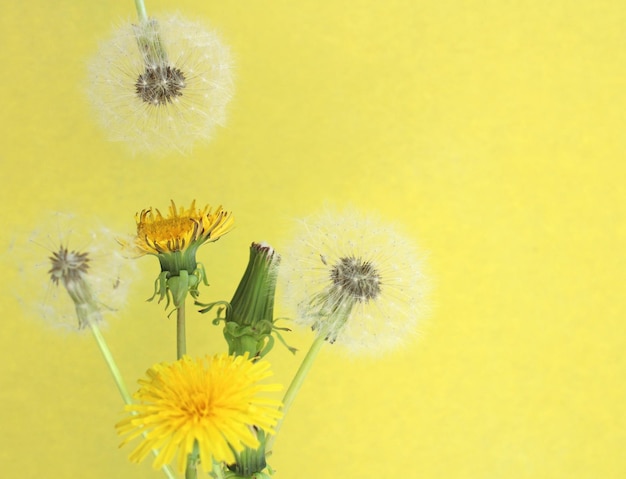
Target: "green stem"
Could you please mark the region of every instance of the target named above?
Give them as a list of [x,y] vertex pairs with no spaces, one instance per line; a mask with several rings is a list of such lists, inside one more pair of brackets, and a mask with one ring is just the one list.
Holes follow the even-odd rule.
[[95,321],[88,321],[90,328],[107,364],[119,391],[125,404],[129,405],[132,404],[132,399],[126,387],[120,372],[110,350]]
[[137,12],[140,22],[146,22],[148,18],[145,6],[143,0],[135,0],[135,4]]
[[184,299],[180,305],[177,309],[177,359],[183,358],[181,357],[186,354],[186,338],[185,315],[185,304]]
[[221,463],[213,462],[212,472],[212,476],[216,479],[224,479],[224,474],[223,469],[221,465]]
[[199,456],[199,449],[198,442],[194,441],[193,449],[191,453],[187,456],[187,463],[185,473],[185,479],[197,479],[197,467]]
[[192,463],[188,463],[185,473],[185,479],[197,479],[197,467],[196,463],[190,464]]
[[[129,405],[132,404],[132,399],[126,387],[118,367],[106,342],[96,322],[94,321],[87,321],[90,327],[96,341],[107,364],[119,391],[125,404]],[[169,479],[177,479],[168,465],[164,465],[162,468],[163,471]],[[156,457],[158,454],[158,450],[153,449],[152,452]]]
[[275,433],[269,437],[266,449],[270,455],[277,435],[287,414],[291,407],[307,375],[310,370],[317,355],[325,342],[326,334],[319,334],[319,331],[316,337],[309,349],[284,396],[282,409],[283,414],[282,418],[278,421],[275,429]]

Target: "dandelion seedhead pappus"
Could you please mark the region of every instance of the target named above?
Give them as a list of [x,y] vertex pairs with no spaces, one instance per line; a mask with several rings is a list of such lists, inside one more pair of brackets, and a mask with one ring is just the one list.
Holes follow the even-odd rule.
[[159,19],[148,19],[137,24],[128,23],[114,31],[108,41],[104,42],[90,64],[88,84],[89,96],[111,140],[126,142],[132,150],[165,154],[171,151],[189,151],[195,143],[209,140],[216,125],[222,125],[225,121],[226,107],[233,94],[232,63],[229,51],[216,34],[199,23],[188,20],[178,14]]
[[426,294],[428,290],[421,259],[411,241],[400,234],[393,227],[355,211],[348,210],[338,213],[329,212],[302,220],[291,245],[284,249],[281,279],[285,283],[284,300],[296,310],[296,322],[311,328],[331,342],[347,346],[351,351],[374,353],[395,348],[416,330],[417,322],[426,312]]
[[44,318],[52,327],[71,330],[82,329],[90,322],[100,322],[107,315],[120,309],[125,303],[129,286],[135,275],[135,267],[123,257],[116,241],[116,234],[103,227],[81,223],[70,214],[54,213],[46,216],[39,224],[39,229],[30,234],[30,239],[14,247],[13,256],[22,277],[16,292],[18,298],[28,311],[34,309],[33,313]]

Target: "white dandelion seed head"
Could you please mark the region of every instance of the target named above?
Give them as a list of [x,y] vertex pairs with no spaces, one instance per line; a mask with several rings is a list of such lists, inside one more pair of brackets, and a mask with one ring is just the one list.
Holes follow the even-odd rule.
[[[394,227],[383,223],[374,217],[350,210],[336,213],[328,212],[301,220],[291,245],[285,248],[280,273],[285,304],[295,309],[296,323],[319,331],[327,331],[328,340],[346,346],[351,352],[376,354],[396,348],[416,332],[416,326],[427,310],[428,283],[424,273],[422,259],[412,241],[398,233]],[[350,312],[347,320],[342,321],[328,313],[346,307]]]
[[[61,213],[52,213],[44,219],[36,230],[15,242],[10,253],[20,276],[16,293],[19,301],[28,312],[42,318],[53,328],[76,331],[79,327],[78,313],[86,315],[90,321],[99,322],[122,309],[126,303],[129,287],[137,273],[136,264],[122,256],[121,249],[116,240],[117,235],[107,228],[80,221],[72,215]],[[85,300],[94,301],[96,309],[88,308],[86,303],[78,304],[70,298],[70,293],[78,297],[89,295]]]
[[[138,25],[129,22],[114,30],[110,38],[102,44],[89,66],[88,93],[102,124],[106,130],[110,140],[126,142],[134,151],[164,154],[173,151],[188,152],[196,142],[209,141],[216,126],[225,124],[226,107],[233,95],[233,77],[231,54],[216,33],[198,22],[188,20],[177,14],[171,16],[149,20]],[[138,36],[149,42],[159,42],[160,48],[139,48]]]

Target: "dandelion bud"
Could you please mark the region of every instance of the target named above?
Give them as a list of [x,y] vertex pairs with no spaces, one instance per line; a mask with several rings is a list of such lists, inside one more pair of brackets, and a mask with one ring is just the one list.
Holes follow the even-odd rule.
[[[249,262],[238,287],[230,303],[226,309],[225,318],[221,318],[220,314],[223,309],[218,310],[218,317],[214,320],[214,324],[224,321],[224,336],[229,346],[229,354],[243,355],[247,353],[252,357],[261,357],[265,355],[272,349],[274,342],[273,333],[283,342],[279,330],[288,330],[276,326],[273,316],[276,282],[280,260],[280,256],[272,247],[265,243],[251,243]],[[199,312],[206,313],[219,303],[213,303],[207,304],[195,303],[205,307]],[[288,347],[294,353],[295,349]]]

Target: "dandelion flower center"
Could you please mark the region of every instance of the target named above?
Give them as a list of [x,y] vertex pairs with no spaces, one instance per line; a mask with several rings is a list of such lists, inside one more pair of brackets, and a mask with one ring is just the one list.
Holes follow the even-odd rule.
[[138,230],[138,236],[148,238],[156,245],[171,245],[168,249],[172,250],[185,249],[185,242],[189,241],[195,236],[194,232],[198,227],[198,222],[187,215],[182,217],[162,218],[159,220],[151,223],[148,221],[140,223]]
[[183,72],[179,69],[168,65],[147,66],[144,72],[139,75],[135,84],[136,92],[137,96],[146,103],[157,106],[172,103],[178,97],[182,96],[182,90],[186,87],[185,76]]
[[376,299],[381,291],[381,277],[377,268],[369,261],[365,261],[354,256],[347,256],[339,259],[337,263],[333,265],[330,271],[330,277],[334,287],[343,293],[361,302],[365,302]]
[[87,252],[70,251],[65,247],[61,247],[58,251],[53,253],[50,259],[52,266],[48,273],[49,273],[53,282],[58,285],[60,279],[66,284],[70,282],[77,281],[89,270],[89,258]]
[[173,202],[171,203],[168,217],[163,216],[159,210],[143,210],[137,217],[137,235],[136,244],[144,253],[159,254],[186,250],[193,244],[200,244],[216,240],[231,229],[234,221],[231,214],[223,210],[221,206],[214,211],[207,205],[202,209],[196,209],[194,200],[189,208],[177,208]]

